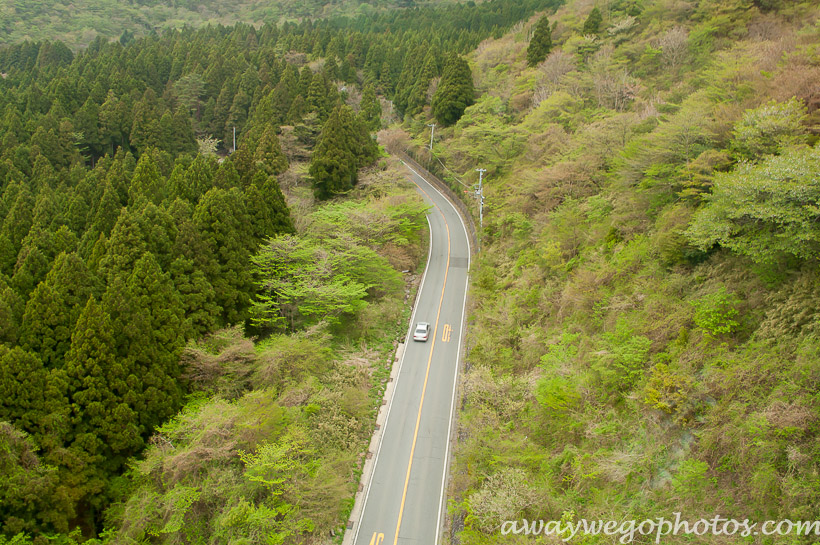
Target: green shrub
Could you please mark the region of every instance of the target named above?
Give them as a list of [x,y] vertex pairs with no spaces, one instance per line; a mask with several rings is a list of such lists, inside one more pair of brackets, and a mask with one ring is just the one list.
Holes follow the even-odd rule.
[[728,292],[722,285],[718,291],[704,296],[692,303],[695,310],[694,320],[696,325],[702,329],[708,336],[715,337],[720,335],[733,333],[739,324],[735,319],[738,315],[737,307],[739,300],[735,295]]
[[653,408],[674,416],[676,422],[684,424],[691,420],[694,410],[694,403],[691,397],[693,381],[690,377],[671,371],[668,365],[659,362],[652,369],[644,391],[643,403]]
[[602,334],[604,349],[598,352],[598,358],[593,366],[607,390],[623,393],[630,390],[643,377],[643,369],[652,343],[650,339],[644,336],[634,334],[633,330],[622,317],[617,321],[615,331]]

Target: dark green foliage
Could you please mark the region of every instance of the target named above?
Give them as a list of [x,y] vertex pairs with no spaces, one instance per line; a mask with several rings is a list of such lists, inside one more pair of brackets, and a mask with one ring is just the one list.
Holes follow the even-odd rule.
[[372,85],[367,85],[364,89],[360,106],[360,114],[370,131],[377,131],[381,126],[381,118],[382,110],[381,105],[376,95]]
[[138,198],[143,197],[154,204],[160,204],[165,197],[165,180],[163,180],[151,153],[144,153],[139,160],[128,190],[129,198],[129,204],[133,204]]
[[280,234],[294,232],[292,221],[279,185],[274,177],[266,175],[262,172],[258,172],[252,183],[245,192],[248,211],[253,223],[253,230],[256,240],[260,242],[267,238]]
[[210,269],[204,271],[215,291],[217,304],[223,309],[222,316],[224,323],[235,323],[244,319],[253,289],[251,276],[247,266],[251,251],[255,244],[251,227],[252,223],[243,196],[236,187],[229,190],[215,188],[206,193],[199,202],[194,212],[193,221],[201,235],[208,252],[217,258]]
[[591,11],[584,23],[582,31],[583,35],[597,35],[600,31],[600,27],[603,21],[602,15],[598,7],[596,6]]
[[551,49],[552,45],[552,41],[551,37],[552,31],[549,21],[546,16],[542,16],[537,22],[528,46],[526,55],[527,65],[533,67],[545,60]]
[[190,334],[190,325],[185,318],[183,303],[168,274],[162,271],[152,253],[146,253],[136,264],[119,301],[113,301],[117,296],[116,290],[107,294],[104,302],[106,306],[116,308],[111,312],[112,322],[117,333],[116,339],[120,356],[133,362],[136,375],[141,382],[142,392],[132,404],[138,414],[142,432],[146,432],[161,423],[175,412],[181,402],[182,388],[176,379],[179,375],[178,359],[187,338]]
[[44,281],[35,288],[27,303],[20,330],[20,344],[29,351],[39,354],[44,364],[48,367],[61,368],[63,363],[63,358],[71,343],[71,335],[81,311],[85,308],[88,298],[99,294],[98,282],[82,260],[74,253],[67,254],[63,253],[58,256]]
[[4,521],[0,529],[0,542],[6,543],[3,534],[14,535],[21,533],[37,533],[41,531],[65,531],[66,527],[65,523],[54,525],[57,521],[52,518],[57,506],[54,502],[58,478],[56,468],[43,462],[37,451],[37,447],[34,441],[24,433],[7,422],[0,421],[0,473],[3,485],[0,489],[0,520]]
[[457,55],[452,55],[445,64],[441,80],[432,101],[432,111],[437,120],[444,125],[452,125],[460,118],[466,108],[474,103],[474,88],[472,73],[466,60]]
[[[72,448],[90,457],[104,456],[106,460],[105,466],[110,470],[117,470],[127,456],[136,452],[142,444],[138,414],[126,400],[138,397],[136,390],[142,378],[129,360],[119,358],[116,351],[114,324],[102,306],[92,298],[88,302],[79,318],[73,335],[71,348],[67,354],[65,367],[69,385],[72,415]],[[89,467],[88,479],[95,481],[103,477]],[[86,483],[93,489],[98,483]]]
[[269,175],[278,175],[287,170],[288,166],[287,159],[281,149],[280,143],[273,126],[267,126],[264,131],[257,146],[253,157],[256,167],[263,172]]
[[11,346],[16,343],[19,335],[19,328],[21,324],[25,305],[24,299],[10,286],[8,281],[2,276],[0,276],[0,343],[5,343]]
[[107,243],[105,256],[100,259],[98,271],[100,276],[109,280],[116,276],[121,276],[129,274],[137,260],[147,251],[147,246],[144,240],[141,226],[137,212],[127,208],[123,208]]
[[33,435],[41,446],[53,446],[56,440],[60,440],[65,422],[66,402],[65,393],[59,371],[49,371],[37,356],[18,347],[9,349],[0,344],[0,420],[13,421],[17,427]]
[[323,128],[312,156],[309,172],[313,178],[316,196],[325,199],[352,189],[357,180],[357,172],[361,167],[371,163],[376,158],[376,145],[370,137],[366,125],[355,116],[350,108],[344,105],[336,106]]

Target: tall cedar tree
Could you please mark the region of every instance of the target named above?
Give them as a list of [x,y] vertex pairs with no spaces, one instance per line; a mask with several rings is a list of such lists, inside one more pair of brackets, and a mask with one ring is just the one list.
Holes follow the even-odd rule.
[[552,46],[551,35],[551,27],[549,21],[546,16],[542,16],[537,22],[530,42],[527,51],[527,62],[528,66],[533,67],[545,60],[550,51]]
[[20,343],[24,348],[40,355],[43,362],[47,367],[62,367],[64,356],[70,346],[72,332],[80,313],[84,309],[89,297],[99,293],[97,281],[81,259],[74,253],[68,254],[62,253],[56,259],[45,280],[36,287],[27,303],[20,333]]
[[360,105],[360,112],[367,127],[372,131],[377,131],[381,126],[381,116],[382,112],[381,105],[376,95],[372,84],[369,84],[365,87]]
[[440,123],[446,126],[456,123],[463,114],[465,109],[474,103],[475,94],[472,73],[466,60],[455,54],[450,56],[445,65],[441,81],[432,100],[432,108],[433,114]]
[[71,348],[66,356],[66,372],[68,376],[72,409],[73,437],[75,445],[89,454],[106,455],[118,453],[118,463],[124,462],[124,457],[136,451],[142,443],[137,413],[125,402],[125,396],[133,389],[133,369],[129,360],[117,357],[112,321],[101,305],[92,298],[88,302],[79,318],[73,335]]
[[217,258],[210,268],[205,272],[216,293],[216,303],[223,309],[222,324],[237,323],[244,320],[253,290],[252,278],[248,266],[251,253],[255,248],[254,238],[250,228],[252,224],[243,195],[236,187],[229,189],[214,188],[207,192],[198,203],[193,216],[194,223],[201,234],[208,252]]
[[585,21],[583,27],[583,35],[596,35],[600,32],[600,27],[603,21],[601,13],[598,7],[594,7]]
[[254,153],[253,159],[257,169],[259,169],[269,175],[277,175],[287,170],[288,166],[288,161],[281,149],[280,143],[273,126],[268,125],[264,130]]
[[376,158],[377,148],[362,120],[355,116],[347,105],[339,105],[334,110],[324,126],[312,155],[309,173],[313,177],[316,196],[321,199],[351,190],[356,183],[358,169],[372,162]]

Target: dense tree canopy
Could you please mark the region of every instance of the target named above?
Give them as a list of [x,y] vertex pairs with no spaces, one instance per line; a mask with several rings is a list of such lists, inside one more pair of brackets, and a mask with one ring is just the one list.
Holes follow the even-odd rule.
[[466,108],[474,103],[475,95],[472,73],[466,60],[457,55],[452,55],[445,64],[441,80],[432,101],[432,111],[437,120],[444,125],[451,125],[458,121]]

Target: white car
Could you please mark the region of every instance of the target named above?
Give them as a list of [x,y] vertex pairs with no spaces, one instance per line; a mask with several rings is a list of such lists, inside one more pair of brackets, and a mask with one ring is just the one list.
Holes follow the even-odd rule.
[[428,340],[430,324],[425,322],[418,322],[413,335],[413,341],[420,341],[424,342]]

